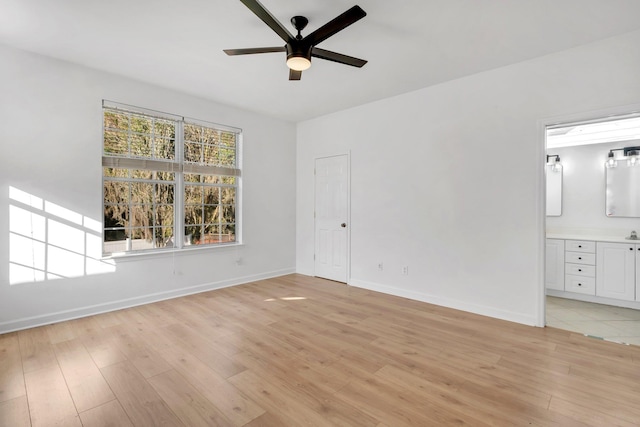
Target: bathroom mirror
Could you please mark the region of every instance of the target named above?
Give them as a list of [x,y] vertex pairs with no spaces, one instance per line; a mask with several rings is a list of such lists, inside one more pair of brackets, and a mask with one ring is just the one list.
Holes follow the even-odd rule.
[[625,161],[618,161],[616,167],[606,168],[606,215],[609,217],[640,217],[640,165],[630,165]]
[[546,165],[546,216],[562,216],[562,191],[563,169],[561,164],[557,163],[553,165]]

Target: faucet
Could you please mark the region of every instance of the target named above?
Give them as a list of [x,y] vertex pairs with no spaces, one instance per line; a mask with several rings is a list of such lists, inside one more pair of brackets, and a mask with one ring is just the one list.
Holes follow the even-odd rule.
[[638,240],[638,238],[637,234],[635,230],[632,230],[630,234],[630,236],[626,237],[626,239],[631,240]]

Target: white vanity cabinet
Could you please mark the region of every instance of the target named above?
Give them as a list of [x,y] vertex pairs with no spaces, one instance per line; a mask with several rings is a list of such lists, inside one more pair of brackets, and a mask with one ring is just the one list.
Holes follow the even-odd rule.
[[566,240],[565,245],[565,291],[590,295],[596,295],[596,244],[594,241],[572,240]]
[[545,284],[546,288],[555,290],[564,291],[565,269],[565,241],[558,239],[546,239],[546,259]]
[[640,277],[637,272],[640,267],[640,257],[639,253],[640,245],[636,244],[597,242],[597,270],[596,275],[597,279],[596,292],[596,296],[612,298],[630,301],[635,301],[637,293],[636,290],[638,280]]
[[640,309],[640,241],[630,241],[623,238],[607,238],[588,240],[581,240],[556,234],[546,239],[546,259],[545,282],[548,295]]

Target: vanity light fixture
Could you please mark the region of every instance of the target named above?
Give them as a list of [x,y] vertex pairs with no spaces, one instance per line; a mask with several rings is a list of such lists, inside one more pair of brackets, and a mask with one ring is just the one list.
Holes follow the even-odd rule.
[[638,164],[639,164],[639,158],[638,151],[640,147],[627,147],[631,149],[627,150],[626,147],[624,152],[627,157],[627,161],[629,166],[634,166]]
[[627,147],[615,149],[610,150],[608,154],[608,158],[605,164],[606,168],[613,168],[617,166],[617,161],[614,155],[614,151],[622,151],[624,156],[627,160],[627,164],[630,166],[634,166],[640,164],[640,146],[633,146],[631,147]]
[[560,156],[558,155],[551,155],[547,154],[546,157],[547,165],[552,166],[552,171],[555,172],[561,171],[560,170],[562,166],[560,162]]

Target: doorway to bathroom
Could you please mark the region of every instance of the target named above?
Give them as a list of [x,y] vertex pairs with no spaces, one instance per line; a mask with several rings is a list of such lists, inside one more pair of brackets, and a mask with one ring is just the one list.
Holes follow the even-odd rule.
[[617,342],[640,345],[640,241],[634,238],[640,230],[640,112],[577,122],[569,122],[547,126],[545,131],[546,149],[546,248],[545,255],[546,325]]

